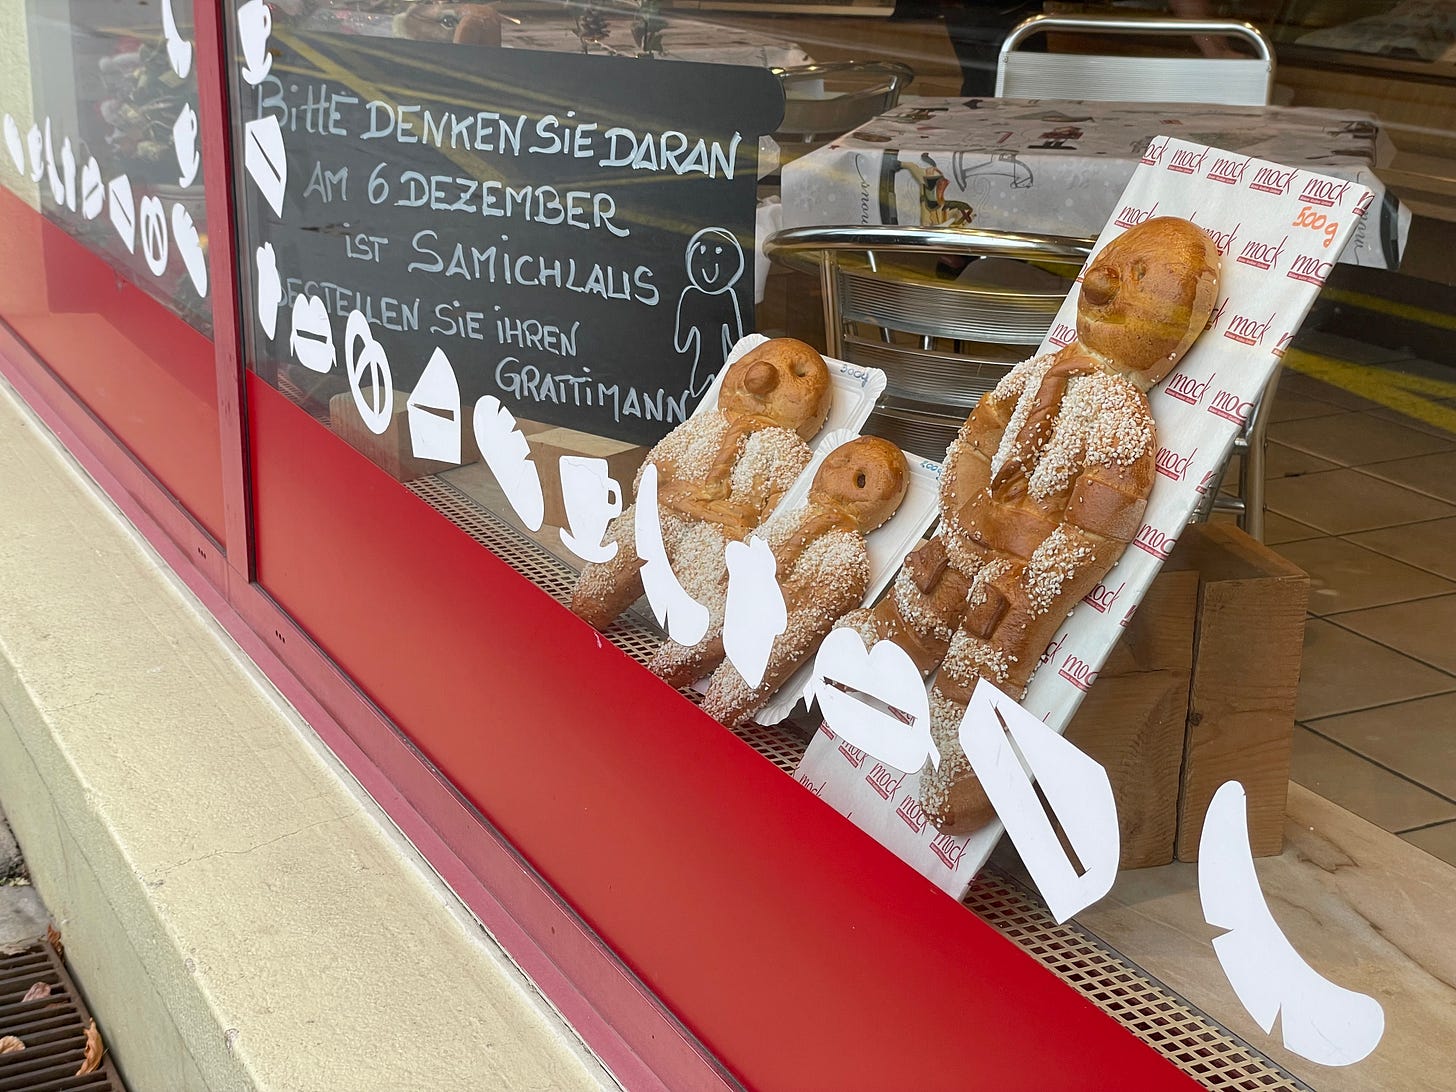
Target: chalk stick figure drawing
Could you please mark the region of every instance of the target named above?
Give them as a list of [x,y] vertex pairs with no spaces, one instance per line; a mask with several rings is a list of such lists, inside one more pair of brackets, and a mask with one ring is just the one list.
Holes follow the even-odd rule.
[[690,240],[684,253],[689,283],[680,295],[677,306],[674,347],[679,354],[692,354],[689,390],[696,396],[706,390],[726,360],[732,348],[743,336],[743,320],[734,287],[744,273],[745,259],[739,243],[729,231],[720,227],[701,229]]

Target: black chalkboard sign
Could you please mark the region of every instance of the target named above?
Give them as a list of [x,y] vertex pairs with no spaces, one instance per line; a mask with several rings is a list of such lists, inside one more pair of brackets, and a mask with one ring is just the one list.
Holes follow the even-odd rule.
[[255,345],[260,371],[300,369],[289,357],[289,310],[298,295],[319,296],[331,319],[340,362],[328,382],[344,382],[345,316],[360,310],[388,356],[395,389],[409,392],[437,347],[446,354],[458,379],[465,411],[482,395],[495,395],[519,417],[560,424],[636,443],[653,443],[691,412],[738,335],[753,330],[754,217],[759,136],[775,129],[784,111],[780,82],[766,69],[274,32],[271,72],[256,88],[245,88],[244,119],[276,117],[286,150],[287,186],[279,216],[252,186],[245,189],[251,244],[271,243],[283,287],[276,338]]

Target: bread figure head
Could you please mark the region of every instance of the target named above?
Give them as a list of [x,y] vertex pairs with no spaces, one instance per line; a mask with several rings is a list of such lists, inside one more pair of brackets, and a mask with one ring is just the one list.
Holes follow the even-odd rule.
[[1219,251],[1210,238],[1192,222],[1171,216],[1150,219],[1124,233],[1098,253],[1083,278],[1077,312],[1077,329],[1080,343],[1100,356],[1111,369],[1125,375],[1142,389],[1147,391],[1171,371],[1204,328],[1215,304],[1218,288]]
[[827,456],[816,473],[810,487],[810,505],[836,509],[852,518],[858,531],[866,533],[881,525],[893,515],[904,498],[909,482],[909,472],[903,453],[896,445],[879,437],[863,436],[838,447]]
[[810,346],[794,339],[780,338],[763,343],[731,365],[725,374],[718,398],[718,408],[730,418],[747,417],[764,418],[779,426],[795,430],[805,441],[817,433],[827,419],[832,399],[832,387],[827,367],[822,357]]

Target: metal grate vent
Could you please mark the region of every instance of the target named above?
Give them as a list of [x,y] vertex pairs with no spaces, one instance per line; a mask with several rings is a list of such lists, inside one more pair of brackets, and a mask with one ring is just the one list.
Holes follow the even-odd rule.
[[[103,1058],[100,1067],[85,1076],[75,1076],[85,1057],[86,1028],[92,1021],[66,969],[49,944],[40,939],[22,950],[0,955],[0,1037],[13,1036],[24,1042],[24,1049],[0,1055],[0,1092],[122,1092],[124,1087],[109,1058]],[[40,981],[52,988],[47,996],[27,1002],[23,1000],[29,990]]]
[[[1219,1092],[1312,1092],[1309,1087],[1073,922],[1058,926],[1035,894],[992,867],[984,870],[964,902],[969,908],[1129,1030],[1207,1088]],[[408,484],[410,489],[560,603],[568,603],[577,571],[539,546],[526,535],[440,478],[423,478]],[[777,767],[792,775],[808,743],[788,722],[777,727],[751,726],[735,733]],[[606,634],[621,649],[644,664],[663,638],[648,619],[628,613]],[[684,694],[696,701],[699,695],[685,689]]]

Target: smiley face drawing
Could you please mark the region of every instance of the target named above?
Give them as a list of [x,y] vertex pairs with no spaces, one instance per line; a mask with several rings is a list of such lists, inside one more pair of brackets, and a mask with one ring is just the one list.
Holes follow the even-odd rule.
[[736,238],[724,228],[710,227],[697,232],[689,241],[685,253],[688,282],[678,300],[673,348],[680,354],[691,355],[689,389],[694,396],[705,391],[743,333],[742,315],[735,288],[745,269],[744,255]]

